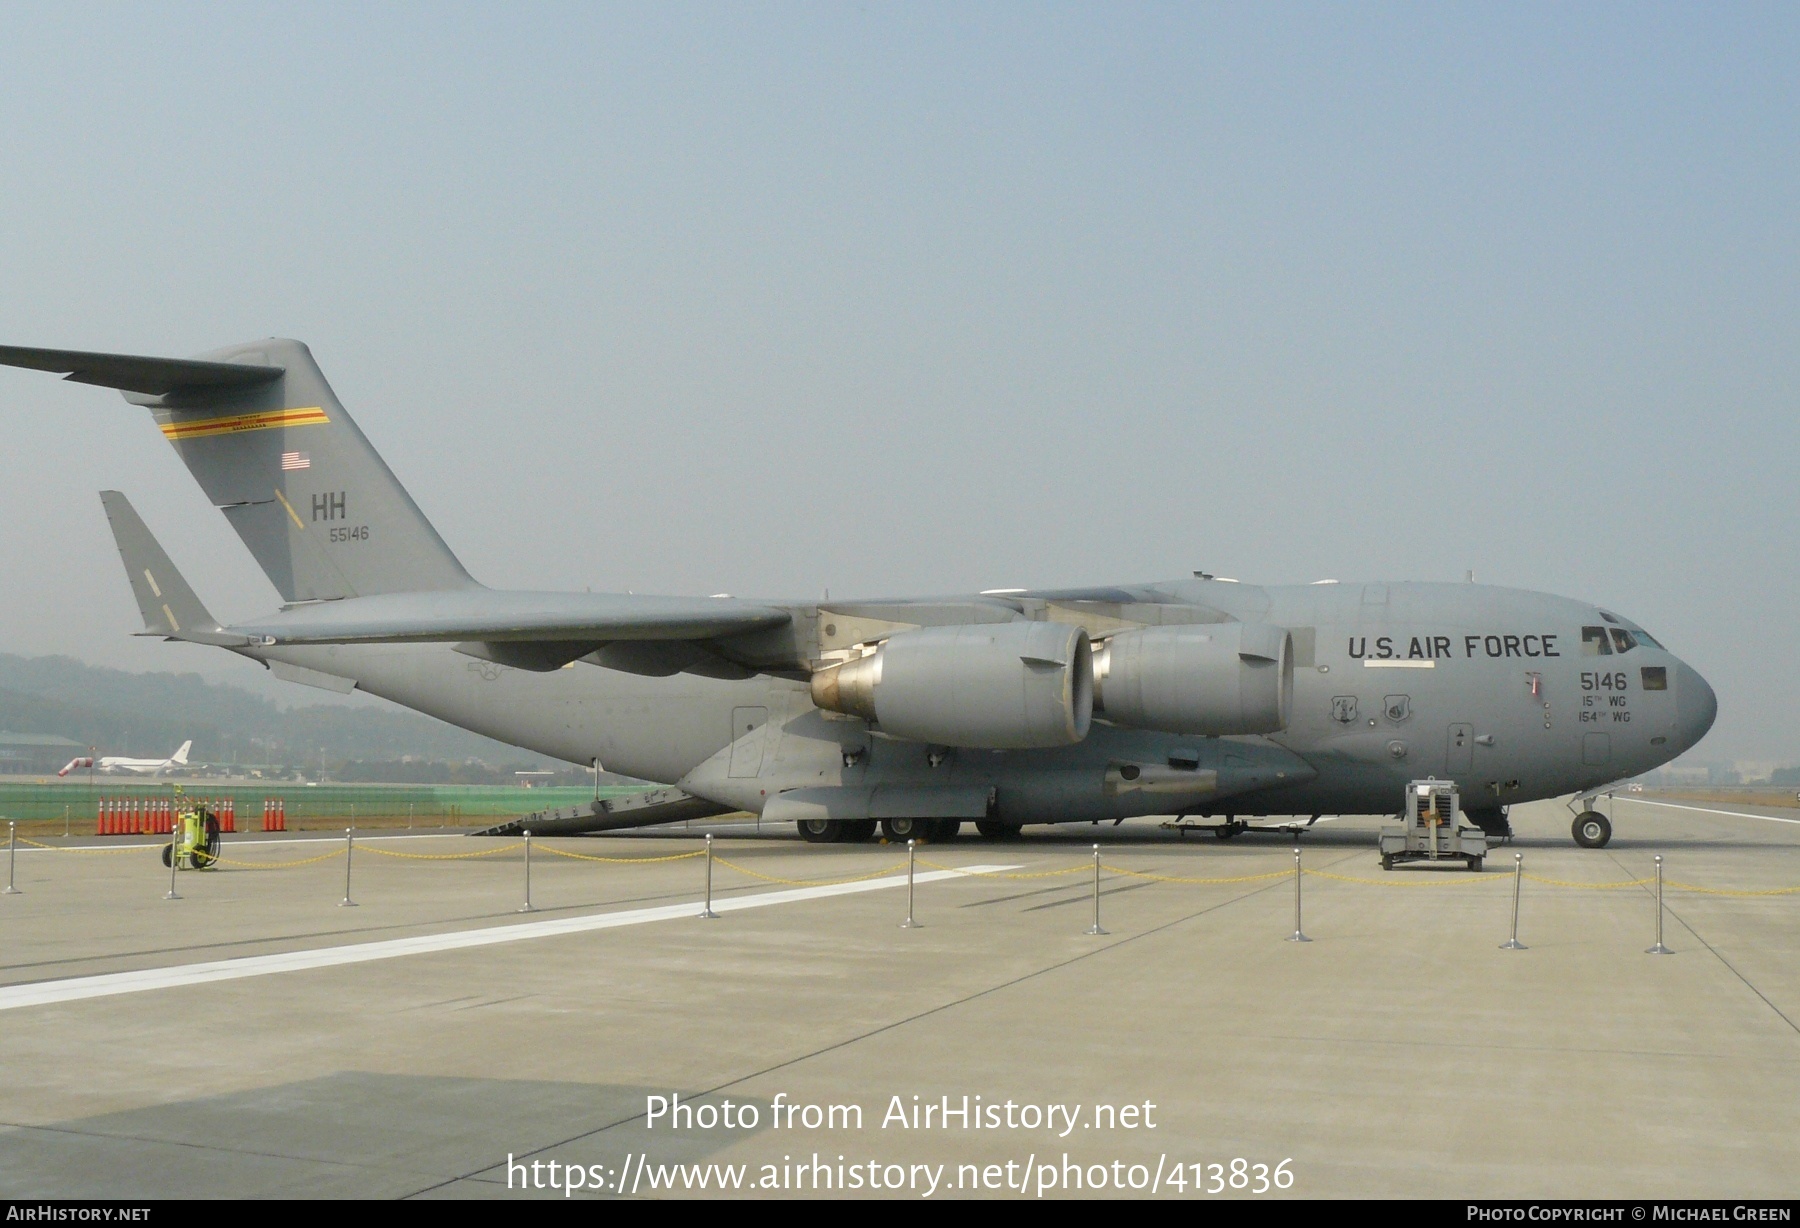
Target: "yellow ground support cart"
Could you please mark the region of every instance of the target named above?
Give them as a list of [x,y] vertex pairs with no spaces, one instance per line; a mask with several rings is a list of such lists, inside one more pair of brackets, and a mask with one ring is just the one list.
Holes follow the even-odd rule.
[[220,855],[221,839],[221,826],[216,815],[204,807],[178,798],[179,805],[175,819],[172,844],[162,849],[163,864],[169,867],[172,856],[178,858],[175,868],[182,870],[205,870],[214,868]]

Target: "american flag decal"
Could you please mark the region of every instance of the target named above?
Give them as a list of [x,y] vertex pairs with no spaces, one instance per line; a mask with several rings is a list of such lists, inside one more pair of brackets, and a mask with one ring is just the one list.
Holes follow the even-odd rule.
[[310,469],[310,458],[308,453],[297,452],[283,452],[280,467],[283,471]]

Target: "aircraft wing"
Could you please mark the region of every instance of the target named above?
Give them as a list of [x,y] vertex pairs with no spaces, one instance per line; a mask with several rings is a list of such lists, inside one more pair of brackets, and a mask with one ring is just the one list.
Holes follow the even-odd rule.
[[788,611],[727,598],[697,598],[476,589],[382,594],[300,606],[228,630],[273,645],[480,641],[485,642],[556,642],[677,641],[708,639],[784,625],[792,620]]

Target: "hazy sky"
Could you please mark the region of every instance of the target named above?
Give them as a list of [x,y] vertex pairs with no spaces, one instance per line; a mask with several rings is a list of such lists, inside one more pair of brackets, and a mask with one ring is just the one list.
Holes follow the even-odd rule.
[[[1200,567],[1250,581],[1477,578],[1598,600],[1639,620],[1716,684],[1721,718],[1698,757],[1798,761],[1795,541],[1800,479],[1800,8],[1790,5],[1323,6],[7,5],[0,47],[0,342],[181,355],[275,333],[307,340],[349,409],[476,577],[492,585],[783,596],[933,592],[1174,577]],[[0,650],[245,679],[261,671],[224,655],[142,640],[95,490],[125,489],[218,615],[244,617],[273,607],[274,592],[147,419],[112,393],[6,370]]]

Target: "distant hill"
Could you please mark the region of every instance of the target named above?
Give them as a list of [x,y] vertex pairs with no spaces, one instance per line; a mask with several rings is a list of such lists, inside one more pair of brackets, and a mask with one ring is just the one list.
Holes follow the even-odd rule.
[[411,759],[447,763],[477,761],[509,767],[565,767],[561,763],[404,710],[322,705],[285,707],[233,685],[208,682],[194,673],[135,673],[88,665],[65,656],[25,657],[0,653],[0,729],[16,733],[59,735],[99,749],[100,753],[160,758],[191,737],[194,762],[291,765],[336,770],[350,764]]

